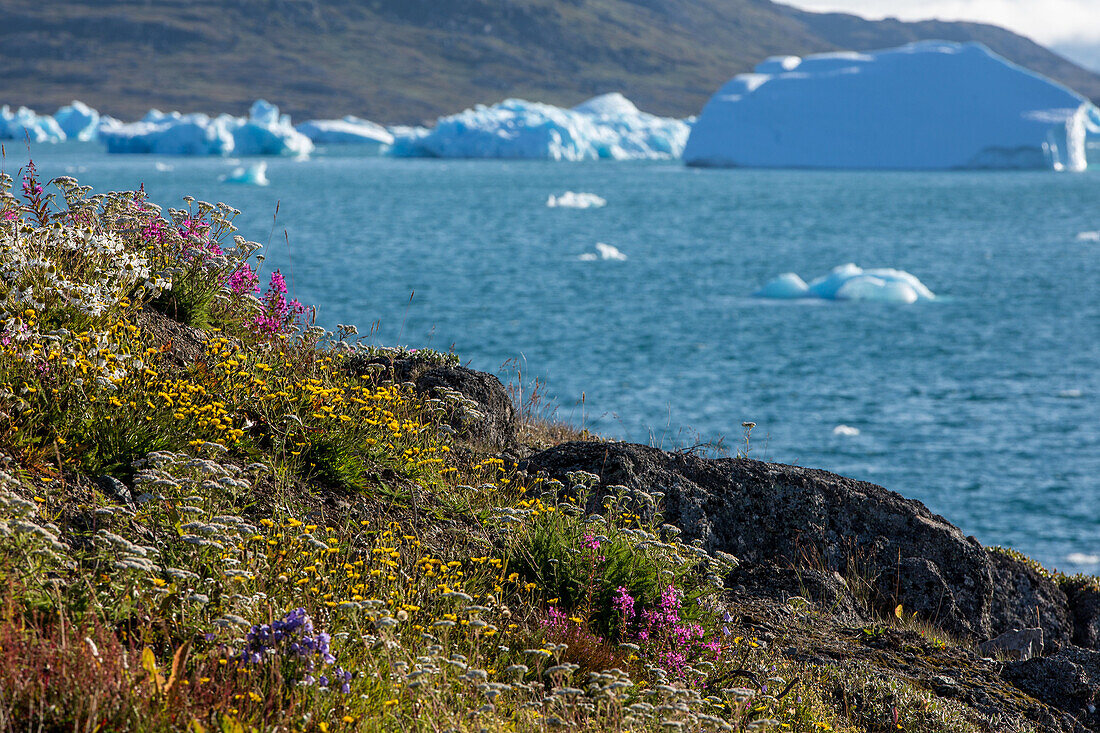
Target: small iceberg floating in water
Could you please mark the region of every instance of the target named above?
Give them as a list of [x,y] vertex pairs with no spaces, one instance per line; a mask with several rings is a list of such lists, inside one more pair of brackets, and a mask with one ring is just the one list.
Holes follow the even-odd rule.
[[246,166],[240,166],[235,168],[231,173],[220,176],[219,180],[226,183],[248,185],[263,186],[267,186],[270,182],[266,175],[267,166],[267,162],[259,162]]
[[754,297],[781,299],[795,299],[812,297],[808,286],[802,278],[795,273],[783,273],[768,283],[762,288],[754,293]]
[[1100,231],[1084,231],[1078,233],[1076,237],[1077,241],[1081,241],[1100,242]]
[[850,437],[859,436],[861,431],[858,428],[842,424],[841,424],[834,427],[833,432],[834,435]]
[[613,260],[620,261],[627,261],[627,255],[614,246],[603,243],[598,243],[595,245],[597,253],[585,253],[580,255],[578,259],[582,261]]
[[592,193],[567,191],[559,196],[551,195],[547,198],[546,206],[552,208],[573,208],[580,209],[597,208],[605,206],[607,202],[604,198]]
[[795,273],[783,273],[754,293],[754,297],[774,299],[801,299],[812,298],[828,300],[865,300],[908,304],[923,300],[933,300],[936,296],[919,279],[907,272],[891,268],[862,269],[851,262],[835,268],[826,275],[815,279],[808,284]]
[[1074,552],[1067,555],[1066,559],[1069,563],[1080,566],[1100,565],[1100,555],[1094,554],[1089,554],[1078,552]]

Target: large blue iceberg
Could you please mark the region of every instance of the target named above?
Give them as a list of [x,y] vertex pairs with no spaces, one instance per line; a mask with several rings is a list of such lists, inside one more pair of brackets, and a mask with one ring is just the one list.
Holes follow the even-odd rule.
[[1081,171],[1087,167],[1086,137],[1100,133],[1100,111],[1086,98],[1046,78],[1008,62],[980,44],[926,41],[872,53],[828,53],[806,57],[774,57],[757,66],[754,73],[736,75],[711,98],[693,127],[683,155],[688,165],[771,167],[923,169],[982,168],[1027,168]]
[[178,112],[166,113],[153,109],[140,121],[128,124],[109,119],[99,125],[98,136],[110,153],[146,153],[180,155],[305,155],[313,151],[312,141],[292,126],[288,115],[280,115],[278,108],[260,99],[252,105],[248,119],[223,114],[213,118],[201,113],[183,114]]
[[0,108],[0,139],[28,140],[33,143],[52,142],[63,142],[66,138],[65,133],[54,118],[48,115],[40,115],[25,107],[20,107],[13,113],[7,104]]
[[398,136],[391,154],[397,156],[423,156],[447,158],[514,158],[574,161],[604,159],[672,159],[680,157],[690,129],[689,124],[682,120],[660,117],[639,111],[632,103],[620,94],[608,94],[588,101],[571,109],[517,99],[509,99],[491,106],[481,105],[458,114],[440,118],[434,128],[423,133],[413,127],[406,136]]

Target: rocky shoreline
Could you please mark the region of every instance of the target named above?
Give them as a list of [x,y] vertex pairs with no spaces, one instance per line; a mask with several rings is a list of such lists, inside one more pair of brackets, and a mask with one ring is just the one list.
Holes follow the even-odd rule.
[[[478,445],[494,448],[528,475],[560,480],[579,470],[601,477],[587,502],[587,512],[598,512],[606,497],[622,492],[657,491],[663,494],[665,521],[682,532],[682,538],[710,554],[718,552],[738,557],[739,565],[725,580],[731,603],[741,610],[740,622],[770,643],[782,645],[785,657],[808,665],[843,662],[869,666],[875,674],[908,679],[940,697],[971,706],[989,720],[990,730],[1017,730],[1032,722],[1045,731],[1100,731],[1100,579],[1055,575],[1015,551],[985,547],[921,503],[876,485],[818,470],[741,458],[710,459],[688,452],[670,452],[643,445],[606,441],[569,442],[537,452],[516,442],[516,413],[496,377],[455,366],[424,371],[415,378],[418,389],[429,391],[445,384],[478,404],[477,419],[456,419],[454,425]],[[941,633],[952,641],[937,645],[912,629],[919,627]],[[413,374],[410,364],[398,367],[405,378]]]

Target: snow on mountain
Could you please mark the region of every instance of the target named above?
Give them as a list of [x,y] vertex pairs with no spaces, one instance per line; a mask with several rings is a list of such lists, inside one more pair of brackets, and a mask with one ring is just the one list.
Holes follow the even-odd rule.
[[773,57],[758,65],[753,73],[735,76],[711,98],[693,127],[684,154],[686,164],[702,166],[930,169],[971,168],[1042,168],[1078,171],[1086,168],[1086,136],[1100,133],[1100,111],[1084,97],[1046,78],[1008,62],[980,44],[923,41],[892,49],[867,53],[828,53],[805,57]]
[[510,99],[491,106],[481,105],[457,114],[440,118],[433,129],[418,136],[400,137],[391,154],[401,157],[416,155],[449,158],[523,158],[573,161],[603,159],[676,159],[681,155],[690,127],[682,120],[658,117],[640,111],[622,95],[614,94],[595,98],[573,109],[565,109],[547,104]]

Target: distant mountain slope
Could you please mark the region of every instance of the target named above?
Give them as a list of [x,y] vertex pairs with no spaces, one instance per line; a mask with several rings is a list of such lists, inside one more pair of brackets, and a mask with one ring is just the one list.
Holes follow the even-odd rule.
[[115,116],[133,118],[153,106],[170,109],[244,112],[253,98],[266,97],[297,117],[355,114],[386,122],[415,122],[514,95],[568,106],[601,92],[622,91],[648,111],[681,116],[696,113],[719,85],[767,56],[780,53],[803,54],[840,48],[865,49],[886,47],[923,37],[981,41],[1002,55],[1060,81],[1093,98],[1100,98],[1100,78],[1022,37],[993,26],[969,23],[868,21],[849,15],[808,13],[763,0],[47,0],[0,0],[0,103],[23,104],[48,111],[76,97]]

